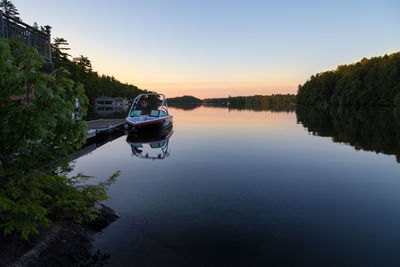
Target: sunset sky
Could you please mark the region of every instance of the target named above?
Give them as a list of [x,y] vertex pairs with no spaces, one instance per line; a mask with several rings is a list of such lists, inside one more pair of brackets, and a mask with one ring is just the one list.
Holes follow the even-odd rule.
[[367,1],[266,1],[204,0],[200,1],[154,0],[129,1],[81,0],[58,1],[52,0],[13,0],[23,21],[29,24],[49,25],[53,26],[52,37],[63,37],[69,41],[72,56],[85,55],[92,61],[93,68],[101,74],[112,75],[123,82],[132,83],[143,89],[153,90],[171,97],[191,94],[199,98],[281,93],[296,93],[298,84],[303,83],[314,73],[336,68],[337,65],[351,63],[364,58],[400,51],[400,1]]

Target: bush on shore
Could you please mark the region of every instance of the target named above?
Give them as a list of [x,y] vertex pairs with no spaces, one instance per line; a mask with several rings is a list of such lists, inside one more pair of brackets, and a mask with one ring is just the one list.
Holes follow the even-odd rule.
[[[97,185],[79,185],[90,177],[80,174],[74,177],[67,177],[68,167],[67,158],[69,154],[82,146],[86,138],[86,126],[82,121],[75,119],[82,116],[86,105],[88,101],[83,86],[67,78],[69,72],[64,69],[56,69],[50,75],[40,71],[44,61],[34,48],[29,48],[18,40],[10,40],[0,39],[0,228],[4,234],[19,234],[22,238],[27,239],[33,234],[37,234],[42,227],[49,226],[55,221],[70,219],[80,222],[95,219],[96,213],[93,207],[93,202],[107,199],[106,189],[109,184],[114,181],[118,173],[112,176],[107,182]],[[82,108],[78,109],[74,108],[77,100]]]

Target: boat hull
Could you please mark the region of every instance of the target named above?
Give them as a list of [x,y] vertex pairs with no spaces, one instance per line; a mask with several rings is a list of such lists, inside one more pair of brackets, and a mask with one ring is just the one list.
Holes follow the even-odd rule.
[[145,120],[141,120],[137,118],[129,118],[129,116],[126,120],[127,124],[132,127],[155,126],[159,126],[166,127],[170,125],[172,125],[172,121],[173,117],[171,116],[166,116],[162,117],[158,117]]

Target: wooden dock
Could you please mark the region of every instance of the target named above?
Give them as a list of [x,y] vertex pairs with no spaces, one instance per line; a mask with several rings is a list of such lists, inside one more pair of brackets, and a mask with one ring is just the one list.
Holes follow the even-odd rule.
[[97,119],[99,120],[87,121],[86,122],[88,128],[88,132],[87,139],[94,137],[100,134],[111,134],[119,130],[123,130],[127,127],[125,119]]

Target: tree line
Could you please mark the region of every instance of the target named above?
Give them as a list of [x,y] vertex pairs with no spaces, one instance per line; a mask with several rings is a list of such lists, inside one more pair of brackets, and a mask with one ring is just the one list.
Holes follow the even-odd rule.
[[168,103],[172,106],[180,108],[188,109],[192,109],[197,106],[204,105],[211,106],[224,107],[228,107],[231,109],[237,109],[241,110],[245,109],[252,110],[272,110],[291,111],[295,109],[295,104],[296,96],[292,94],[278,94],[274,95],[266,95],[244,96],[233,97],[223,98],[208,98],[202,100],[192,96],[185,96],[172,98],[168,99]]
[[92,69],[91,61],[86,57],[82,55],[74,58],[68,54],[69,44],[64,38],[55,38],[52,44],[52,57],[55,68],[62,68],[67,69],[70,73],[70,78],[76,82],[81,84],[84,86],[86,94],[92,104],[95,98],[101,96],[109,96],[114,97],[119,96],[131,99],[137,96],[138,94],[147,92],[149,91],[140,89],[136,86],[118,81],[115,77],[107,75],[100,75]]
[[223,98],[212,98],[203,100],[203,104],[208,105],[227,105],[233,109],[240,109],[263,110],[294,110],[294,106],[296,98],[296,95],[292,94],[277,94],[273,95],[264,95],[246,96],[242,96]]
[[308,81],[298,87],[297,100],[297,104],[308,105],[324,105],[347,106],[387,106],[400,105],[400,51],[392,54],[379,57],[365,58],[358,62],[353,64],[340,66],[335,70],[312,75]]
[[[148,91],[139,89],[137,86],[118,81],[115,77],[107,75],[99,75],[97,72],[93,71],[91,61],[86,57],[82,55],[78,57],[73,57],[68,53],[69,47],[69,43],[63,38],[54,38],[54,39],[51,45],[52,51],[52,59],[56,70],[62,68],[69,71],[71,79],[84,86],[86,94],[92,104],[95,98],[101,96],[109,96],[113,97],[120,96],[129,98],[133,98],[140,94]],[[10,0],[0,0],[0,9],[7,15],[19,21],[21,21],[18,10]],[[32,27],[44,31],[44,27],[40,26],[35,22]]]
[[202,102],[202,100],[190,95],[184,95],[186,96],[172,98],[168,98],[168,103],[171,104],[201,104]]

